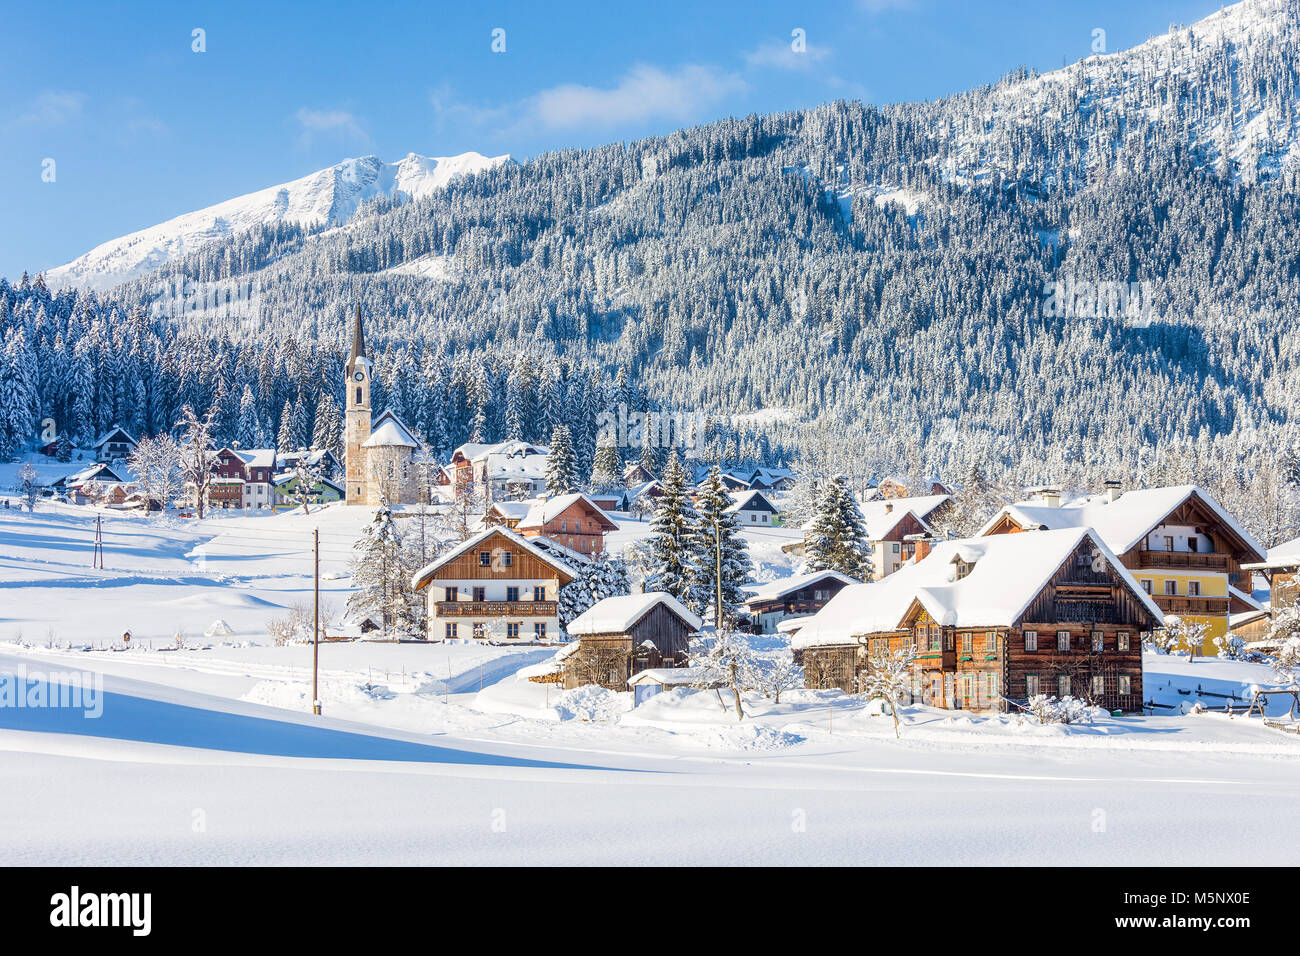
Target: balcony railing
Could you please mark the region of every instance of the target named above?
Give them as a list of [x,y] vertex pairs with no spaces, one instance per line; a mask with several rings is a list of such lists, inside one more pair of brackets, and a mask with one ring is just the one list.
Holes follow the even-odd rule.
[[1229,565],[1229,556],[1225,554],[1213,553],[1185,552],[1149,550],[1139,552],[1139,567],[1144,568],[1189,569],[1227,572]]
[[1228,597],[1202,596],[1183,596],[1155,594],[1152,596],[1158,606],[1166,613],[1210,615],[1214,616],[1227,615],[1229,611],[1229,601]]
[[554,617],[557,613],[557,601],[444,601],[435,603],[437,617]]

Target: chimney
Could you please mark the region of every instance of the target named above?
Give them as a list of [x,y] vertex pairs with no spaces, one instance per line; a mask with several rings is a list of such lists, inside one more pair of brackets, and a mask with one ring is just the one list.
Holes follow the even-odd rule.
[[1120,495],[1121,482],[1117,480],[1107,480],[1105,483],[1105,498],[1108,503],[1114,502]]
[[1061,500],[1061,492],[1059,488],[1049,486],[1045,486],[1039,489],[1038,494],[1039,500],[1046,506],[1055,508],[1060,506]]
[[893,504],[888,502],[885,505],[885,513],[891,513],[893,508]]
[[922,533],[920,534],[912,534],[904,536],[904,541],[909,541],[915,544],[914,561],[919,562],[925,558],[930,554],[931,546],[934,540],[926,534]]

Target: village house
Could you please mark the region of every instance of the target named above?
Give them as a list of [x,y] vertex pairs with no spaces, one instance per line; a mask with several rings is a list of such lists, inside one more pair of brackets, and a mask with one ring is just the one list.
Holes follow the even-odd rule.
[[748,477],[749,487],[756,490],[773,491],[786,491],[794,484],[794,473],[790,468],[780,468],[758,468]]
[[666,592],[649,592],[602,599],[568,625],[567,632],[579,642],[578,650],[565,656],[562,663],[563,684],[570,689],[593,683],[615,691],[626,691],[630,677],[640,671],[682,667],[689,661],[689,638],[701,629],[701,619]]
[[736,515],[741,527],[770,527],[779,525],[779,511],[761,491],[749,490],[732,495],[733,502],[724,512]]
[[560,589],[578,575],[574,567],[543,539],[532,541],[505,527],[487,527],[413,575],[413,588],[426,593],[430,640],[553,640],[559,636],[558,601]]
[[109,463],[98,462],[69,475],[61,476],[50,483],[48,487],[56,494],[65,494],[72,503],[83,504],[92,499],[92,495],[86,494],[83,490],[90,486],[96,500],[104,493],[106,487],[117,484],[132,485],[131,475],[124,466],[115,467]]
[[[273,497],[272,509],[279,511],[290,510],[301,506],[299,491],[300,480],[296,471],[290,471],[274,475],[272,483]],[[322,476],[314,485],[307,499],[308,505],[325,504],[344,500],[346,488],[340,483]]]
[[767,634],[776,633],[781,622],[792,618],[805,618],[818,612],[845,586],[862,583],[833,569],[800,574],[745,588],[748,595],[745,606],[756,632]]
[[97,461],[106,463],[129,458],[134,453],[137,443],[135,439],[119,426],[115,424],[92,444]]
[[897,498],[943,496],[952,495],[952,490],[938,478],[932,476],[917,480],[897,477],[886,477],[873,484],[880,497],[887,498]]
[[1141,633],[1160,624],[1162,611],[1095,532],[1086,528],[942,541],[927,554],[925,542],[914,563],[876,582],[844,588],[792,638],[792,645],[804,667],[806,687],[852,691],[868,662],[901,651],[913,650],[911,700],[940,708],[998,712],[1007,708],[1007,699],[1021,703],[1038,694],[1086,699],[1112,710],[1139,712],[1142,706]]
[[865,536],[871,550],[872,580],[878,580],[893,573],[915,558],[918,538],[930,536],[932,530],[922,517],[931,515],[944,503],[950,500],[946,494],[916,498],[880,499],[867,502],[860,506],[864,518]]
[[1230,621],[1232,633],[1241,638],[1253,649],[1264,651],[1276,651],[1277,643],[1270,640],[1274,619],[1279,612],[1297,605],[1300,593],[1300,537],[1269,548],[1263,561],[1242,564],[1243,571],[1262,575],[1269,585],[1268,607],[1234,613]]
[[1262,546],[1206,491],[1192,485],[1136,490],[1118,495],[1118,483],[1109,483],[1106,494],[1089,496],[1063,505],[1057,489],[1043,489],[1035,499],[1010,505],[998,512],[979,532],[979,536],[1068,528],[1092,528],[1109,549],[1116,553],[1164,613],[1207,626],[1202,653],[1215,654],[1214,639],[1228,633],[1231,615],[1258,609],[1251,596],[1251,572],[1242,566],[1266,560]]
[[606,533],[617,530],[617,526],[599,506],[583,493],[573,493],[552,498],[542,498],[532,501],[526,514],[514,527],[525,538],[545,537],[585,557],[596,556],[604,551],[604,537]]
[[467,443],[460,446],[453,452],[448,469],[452,476],[452,485],[462,493],[482,493],[489,501],[530,499],[544,493],[546,489],[546,466],[549,448],[518,440],[493,443]]
[[626,487],[630,488],[650,482],[654,481],[655,477],[645,466],[638,462],[634,462],[625,469],[623,476],[623,482]]

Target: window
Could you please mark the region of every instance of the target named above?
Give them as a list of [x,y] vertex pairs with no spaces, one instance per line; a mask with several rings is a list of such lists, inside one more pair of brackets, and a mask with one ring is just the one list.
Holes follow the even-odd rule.
[[1177,582],[1174,580],[1166,580],[1164,583],[1164,594],[1167,596],[1172,596],[1177,594]]
[[757,515],[751,512],[750,517],[751,523],[756,523],[757,519]]
[[356,389],[356,397],[355,401],[357,405],[362,403],[362,388],[358,386]]
[[509,602],[517,602],[519,599],[519,588],[516,586],[509,586],[506,590],[506,600]]
[[1092,651],[1098,653],[1103,652],[1104,648],[1104,637],[1103,633],[1099,631],[1092,632]]
[[986,632],[986,649],[989,654],[996,654],[998,649],[998,636],[996,632]]
[[533,589],[533,600],[540,602],[546,600],[546,592],[544,586],[535,586]]
[[962,650],[964,654],[971,654],[973,649],[973,640],[971,632],[964,632],[962,635]]
[[483,640],[485,635],[485,625],[481,622],[477,622],[473,624],[472,632],[474,640]]
[[900,544],[896,542],[892,544],[892,552],[896,554],[900,552]]
[[507,622],[507,637],[511,639],[517,639],[519,636],[519,630],[520,626],[518,622]]
[[976,696],[975,689],[975,680],[973,676],[967,675],[964,679],[964,691],[963,695],[966,700],[970,701],[974,701]]
[[944,650],[949,651],[954,651],[954,636],[951,631],[944,636]]
[[1127,675],[1120,675],[1118,678],[1118,691],[1120,695],[1131,695],[1131,677]]
[[480,551],[479,556],[479,567],[491,567],[491,551]]
[[567,531],[567,519],[561,518],[561,525],[560,529],[562,532]]
[[1199,539],[1194,535],[1188,537],[1188,550],[1193,553],[1197,553],[1199,550]]
[[1128,632],[1119,632],[1117,635],[1117,650],[1123,652],[1129,651],[1130,644],[1129,646],[1130,636]]
[[533,626],[535,639],[544,640],[547,634],[547,627],[546,622],[535,622]]
[[829,600],[830,594],[828,590],[814,590],[814,601],[825,601]]
[[1026,630],[1024,633],[1024,651],[1031,652],[1037,650],[1037,632],[1032,630]]
[[1057,647],[1058,651],[1070,651],[1070,635],[1069,631],[1058,631],[1056,635],[1057,639]]
[[1101,675],[1094,675],[1091,680],[1091,691],[1094,696],[1099,696],[1104,694],[1104,677]]
[[473,601],[478,602],[483,602],[486,600],[485,587],[481,586],[473,587]]
[[445,639],[455,639],[457,636],[457,622],[447,622],[445,625]]
[[1040,694],[1039,675],[1026,675],[1026,695],[1030,697]]
[[1189,581],[1187,587],[1187,592],[1188,596],[1200,596],[1200,582],[1196,581]]
[[986,690],[987,698],[991,701],[995,700],[999,697],[998,688],[998,678],[996,674],[991,673],[986,675]]
[[1148,594],[1151,594],[1153,586],[1151,579],[1143,579],[1141,582],[1142,589]]
[[1061,698],[1069,696],[1071,691],[1071,679],[1069,675],[1059,675],[1057,679],[1057,696]]
[[1166,535],[1163,539],[1164,541],[1164,550],[1171,552],[1174,550],[1174,537]]
[[458,601],[458,587],[454,586],[445,587],[445,601],[450,602]]
[[502,566],[508,568],[513,566],[513,553],[507,550],[501,552]]

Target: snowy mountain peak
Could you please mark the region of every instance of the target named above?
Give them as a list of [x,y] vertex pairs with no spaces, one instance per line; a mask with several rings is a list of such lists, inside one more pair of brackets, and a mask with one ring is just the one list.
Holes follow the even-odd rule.
[[102,291],[144,275],[217,239],[272,223],[345,224],[364,202],[382,195],[406,200],[423,198],[463,175],[479,172],[509,161],[509,156],[486,157],[474,151],[448,157],[428,157],[412,153],[392,165],[375,156],[352,158],[301,178],[221,202],[102,244],[71,262],[47,271],[46,283],[53,287],[75,287]]

